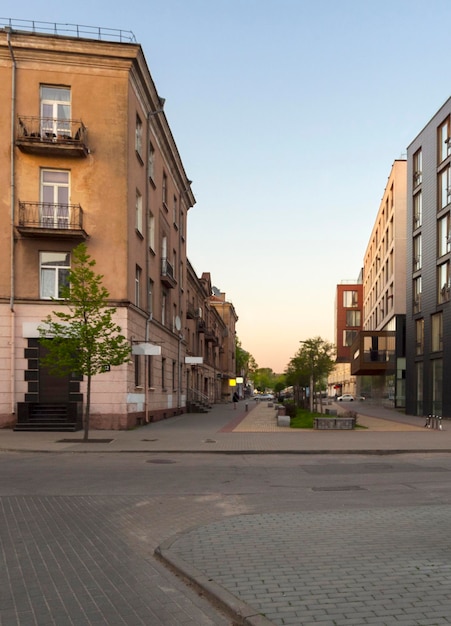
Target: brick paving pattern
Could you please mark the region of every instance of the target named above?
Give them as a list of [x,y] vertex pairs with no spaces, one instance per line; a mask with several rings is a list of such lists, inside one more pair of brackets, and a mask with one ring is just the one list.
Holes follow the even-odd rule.
[[439,626],[451,623],[451,539],[448,534],[450,509],[446,506],[427,506],[395,510],[377,509],[327,513],[321,512],[266,514],[241,516],[202,526],[165,543],[162,547],[163,555],[170,561],[173,556],[186,565],[187,570],[214,581],[278,626],[362,626],[370,623],[376,626]]

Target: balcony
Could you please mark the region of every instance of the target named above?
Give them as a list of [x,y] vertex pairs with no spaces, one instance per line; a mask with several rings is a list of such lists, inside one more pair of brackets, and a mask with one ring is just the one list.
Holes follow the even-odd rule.
[[219,344],[219,341],[217,336],[214,331],[210,329],[206,329],[204,338],[206,343],[211,343],[215,346]]
[[357,337],[354,341],[351,347],[351,375],[378,375],[391,373],[395,370],[396,364],[396,331],[360,331]]
[[41,155],[46,154],[50,156],[62,156],[84,158],[88,156],[89,150],[87,143],[87,129],[80,120],[66,120],[50,118],[32,117],[19,117],[16,144],[22,152]]
[[83,227],[83,212],[80,205],[53,204],[43,203],[19,202],[19,215],[17,229],[23,236],[45,238],[50,237],[54,238],[75,239],[85,240],[88,236]]
[[176,286],[176,282],[174,274],[174,269],[173,267],[166,258],[162,258],[161,263],[161,282],[167,287],[172,289]]

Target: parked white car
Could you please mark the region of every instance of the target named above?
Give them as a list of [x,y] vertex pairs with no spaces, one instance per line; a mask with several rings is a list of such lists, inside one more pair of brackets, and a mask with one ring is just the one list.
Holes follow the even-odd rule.
[[354,396],[350,394],[343,394],[343,395],[338,397],[338,401],[343,402],[351,402],[355,400]]

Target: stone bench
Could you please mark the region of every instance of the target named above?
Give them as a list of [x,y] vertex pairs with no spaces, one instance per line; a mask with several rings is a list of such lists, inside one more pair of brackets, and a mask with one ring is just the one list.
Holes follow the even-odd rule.
[[327,430],[351,430],[355,428],[356,422],[356,417],[315,417],[314,420],[314,429]]

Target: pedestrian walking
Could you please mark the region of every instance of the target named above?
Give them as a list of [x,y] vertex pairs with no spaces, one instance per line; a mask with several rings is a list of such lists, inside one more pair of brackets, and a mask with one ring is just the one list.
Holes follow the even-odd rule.
[[234,410],[236,410],[237,402],[238,404],[239,398],[238,393],[235,391],[233,395],[233,402]]

